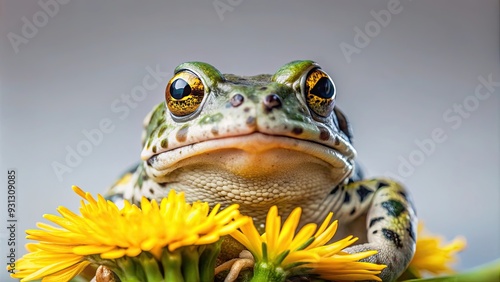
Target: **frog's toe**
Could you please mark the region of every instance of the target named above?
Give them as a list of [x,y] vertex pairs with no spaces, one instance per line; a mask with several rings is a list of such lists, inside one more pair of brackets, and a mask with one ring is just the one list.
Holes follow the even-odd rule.
[[367,251],[376,250],[378,253],[373,255],[359,261],[374,263],[375,264],[382,264],[387,266],[378,276],[385,282],[395,281],[401,274],[405,269],[405,267],[408,263],[408,259],[404,256],[400,254],[392,252],[392,248],[384,248],[384,246],[378,246],[372,243],[368,243],[364,244],[356,245],[343,250],[351,254]]
[[249,251],[244,250],[240,253],[239,258],[230,260],[218,266],[215,271],[216,275],[223,271],[229,270],[224,282],[235,282],[238,277],[241,271],[245,269],[252,268],[255,262],[253,257]]
[[112,270],[107,267],[103,265],[101,265],[97,268],[96,275],[91,281],[92,282],[116,282],[117,280],[117,278],[112,271]]

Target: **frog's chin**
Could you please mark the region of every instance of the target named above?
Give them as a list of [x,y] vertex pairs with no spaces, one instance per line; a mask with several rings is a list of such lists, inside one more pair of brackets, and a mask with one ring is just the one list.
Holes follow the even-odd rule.
[[207,171],[205,175],[214,174],[229,174],[245,179],[249,178],[256,179],[276,176],[285,173],[297,173],[304,176],[301,172],[311,171],[313,173],[318,170],[328,173],[334,182],[343,180],[352,173],[354,159],[350,156],[345,156],[335,149],[313,142],[288,137],[267,135],[262,133],[251,133],[253,134],[210,140],[178,148],[155,155],[147,161],[146,169],[149,175],[159,182],[167,182],[178,181],[178,179],[172,179],[187,170],[200,169]]

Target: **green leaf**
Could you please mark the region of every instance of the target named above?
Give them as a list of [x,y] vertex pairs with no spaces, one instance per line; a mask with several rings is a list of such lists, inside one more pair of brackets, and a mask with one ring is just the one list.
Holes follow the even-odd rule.
[[490,282],[496,282],[500,281],[500,259],[499,259],[488,264],[478,267],[467,272],[462,273],[458,273],[454,275],[437,277],[431,278],[424,278],[420,279],[404,280],[407,282],[418,282],[422,281],[429,282],[469,282],[473,281]]

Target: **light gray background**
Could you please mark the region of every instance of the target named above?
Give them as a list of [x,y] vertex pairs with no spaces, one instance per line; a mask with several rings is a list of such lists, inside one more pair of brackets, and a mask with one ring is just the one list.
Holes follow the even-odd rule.
[[[414,141],[430,138],[434,129],[441,128],[448,137],[408,175],[400,177],[412,191],[420,217],[433,232],[443,234],[448,240],[460,234],[468,239],[468,249],[460,255],[459,269],[466,269],[500,257],[499,174],[499,87],[455,128],[442,117],[444,113],[474,94],[480,76],[499,82],[499,1],[401,1],[402,12],[392,15],[391,20],[348,63],[340,48],[342,42],[354,46],[355,26],[362,29],[374,19],[370,12],[387,9],[388,1],[254,1],[244,0],[219,16],[212,1],[109,1],[72,1],[59,7],[59,11],[15,52],[7,36],[10,32],[22,36],[23,16],[33,23],[33,15],[42,10],[37,1],[2,1],[0,13],[1,41],[1,184],[6,187],[6,169],[15,168],[18,174],[17,196],[18,244],[24,244],[24,229],[34,228],[44,213],[54,213],[59,204],[77,209],[80,199],[69,189],[73,183],[92,193],[102,192],[123,171],[139,159],[142,120],[152,107],[163,100],[163,90],[169,78],[165,77],[124,119],[110,106],[124,94],[130,94],[148,73],[146,67],[159,68],[170,75],[175,65],[188,60],[201,60],[212,64],[223,72],[247,75],[273,72],[287,62],[297,59],[314,59],[333,77],[338,87],[338,104],[349,117],[354,129],[359,158],[370,175],[397,174],[402,161],[419,150]],[[51,165],[55,161],[65,164],[66,145],[74,149],[85,137],[81,131],[97,128],[101,120],[109,118],[114,127],[81,163],[59,181]],[[6,257],[6,229],[1,227],[1,265]],[[1,221],[5,225],[6,188],[1,188]],[[7,279],[6,271],[1,271],[1,280]],[[19,247],[18,258],[25,252]]]

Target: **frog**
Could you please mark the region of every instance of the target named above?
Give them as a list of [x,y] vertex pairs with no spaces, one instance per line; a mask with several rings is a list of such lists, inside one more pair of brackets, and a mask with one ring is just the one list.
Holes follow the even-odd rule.
[[263,227],[268,209],[275,204],[284,216],[297,207],[302,207],[301,225],[311,222],[320,223],[331,211],[340,224],[336,237],[351,234],[359,238],[358,244],[345,249],[349,254],[374,249],[378,252],[363,261],[387,265],[378,276],[384,281],[394,281],[407,267],[415,252],[417,218],[413,202],[407,189],[399,182],[386,178],[365,178],[356,156],[351,126],[346,116],[336,104],[338,91],[333,79],[319,64],[310,60],[296,60],[282,66],[275,73],[246,76],[223,74],[212,65],[202,62],[186,62],[177,66],[165,89],[164,99],[145,118],[140,162],[120,178],[107,192],[107,198],[119,204],[125,200],[139,205],[142,197],[159,200],[167,196],[170,190],[185,193],[186,202],[200,201],[227,206],[238,203],[241,213],[252,217],[257,226]]

